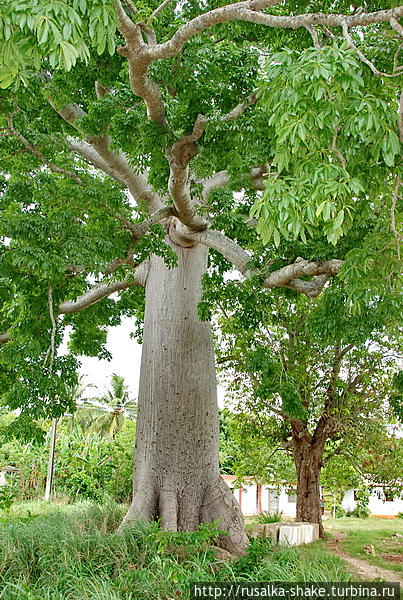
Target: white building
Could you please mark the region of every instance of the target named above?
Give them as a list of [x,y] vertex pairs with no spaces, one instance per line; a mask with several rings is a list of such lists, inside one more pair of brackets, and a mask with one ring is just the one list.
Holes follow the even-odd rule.
[[8,484],[9,482],[7,478],[7,475],[16,471],[18,471],[18,469],[12,466],[8,466],[0,468],[0,487]]
[[[296,483],[284,483],[275,485],[257,484],[252,477],[244,477],[242,487],[235,487],[236,476],[230,475],[222,475],[223,479],[232,490],[235,497],[240,505],[242,512],[245,516],[251,516],[266,512],[281,512],[284,518],[296,518]],[[381,485],[376,486],[369,486],[370,492],[368,508],[371,515],[386,518],[393,518],[403,511],[403,493],[401,496],[388,494]],[[341,506],[347,511],[353,511],[357,505],[356,491],[353,489],[345,491]],[[327,496],[321,487],[321,494]]]
[[234,483],[237,478],[232,475],[222,475],[223,479],[232,490],[235,497],[240,505],[242,511],[245,516],[249,516],[259,514],[262,512],[281,512],[283,516],[291,518],[296,516],[296,484],[266,485],[257,484],[251,477],[244,478],[242,487],[234,487]]
[[[374,516],[388,518],[396,517],[399,513],[403,513],[403,496],[395,495],[387,493],[382,486],[378,485],[379,486],[371,486],[368,507],[370,514]],[[345,492],[341,503],[344,510],[349,511],[353,511],[357,505],[357,501],[356,490],[350,489]]]

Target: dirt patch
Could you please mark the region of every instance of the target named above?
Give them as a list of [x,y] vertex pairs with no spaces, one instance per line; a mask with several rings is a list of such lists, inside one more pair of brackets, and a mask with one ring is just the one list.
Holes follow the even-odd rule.
[[399,563],[403,563],[403,555],[401,554],[381,554],[380,557],[384,559],[389,561]]
[[[349,555],[340,548],[339,543],[346,538],[346,534],[338,534],[338,536],[326,542],[326,547],[345,561],[352,567],[352,571],[360,578],[365,581],[370,581],[378,579],[382,579],[387,582],[395,582],[403,584],[403,578],[396,573],[392,571],[378,567],[364,560],[360,559],[354,558]],[[390,555],[382,555],[383,558]]]

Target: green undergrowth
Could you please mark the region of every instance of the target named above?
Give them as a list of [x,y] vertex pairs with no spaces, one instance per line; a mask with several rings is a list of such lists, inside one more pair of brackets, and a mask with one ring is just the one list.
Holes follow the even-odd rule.
[[214,525],[203,525],[198,532],[173,534],[161,531],[156,523],[139,523],[118,533],[116,528],[121,519],[124,507],[111,503],[103,506],[82,503],[63,507],[48,505],[45,510],[39,505],[35,514],[32,506],[25,512],[20,508],[19,513],[3,514],[0,524],[0,600],[171,600],[175,598],[187,598],[187,590],[190,583],[200,581],[348,581],[350,578],[340,560],[326,551],[319,542],[303,548],[280,548],[263,539],[252,540],[247,555],[235,561],[224,563],[218,560],[211,546],[216,542],[218,531]]

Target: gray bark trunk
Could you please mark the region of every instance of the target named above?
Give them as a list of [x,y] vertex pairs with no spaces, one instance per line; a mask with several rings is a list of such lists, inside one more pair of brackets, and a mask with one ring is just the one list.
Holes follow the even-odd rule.
[[197,308],[201,295],[201,278],[207,267],[207,249],[200,245],[190,248],[181,247],[170,242],[178,256],[178,266],[169,270],[160,258],[152,256],[146,284],[146,303],[138,407],[133,501],[123,523],[127,524],[139,518],[151,519],[160,517],[163,528],[174,531],[193,530],[201,523],[218,519],[220,528],[229,534],[221,539],[221,545],[231,552],[243,552],[247,542],[240,508],[228,487],[219,475],[219,427],[214,356],[210,324],[198,319]]

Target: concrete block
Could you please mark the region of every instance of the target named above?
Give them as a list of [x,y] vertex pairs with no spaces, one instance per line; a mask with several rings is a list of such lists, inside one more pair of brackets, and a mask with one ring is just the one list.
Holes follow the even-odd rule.
[[298,545],[310,543],[319,539],[319,524],[309,523],[293,522],[295,523],[280,524],[279,539],[279,543],[285,545]]
[[319,539],[319,525],[314,523],[292,522],[278,522],[280,523],[260,524],[255,524],[248,532],[249,537],[254,538],[259,537],[266,538],[271,538],[274,542],[278,542],[282,545],[288,545],[290,546],[310,543]]
[[308,523],[305,523],[300,525],[301,535],[301,543],[304,544],[310,543],[313,541],[314,531],[313,525]]
[[311,526],[312,524],[314,530],[313,533],[313,540],[311,541],[315,541],[319,540],[319,524],[315,523],[311,523]]
[[279,531],[280,527],[278,523],[273,523],[269,524],[265,524],[264,526],[264,530],[263,537],[267,539],[267,538],[271,538],[273,541],[277,542],[278,540]]
[[279,545],[290,546],[300,545],[302,542],[301,528],[297,526],[283,525],[279,527]]
[[255,524],[249,531],[248,533],[249,537],[254,538],[260,537],[264,537],[264,524]]

